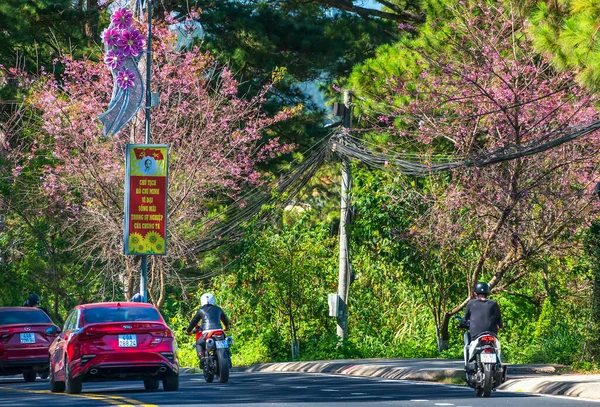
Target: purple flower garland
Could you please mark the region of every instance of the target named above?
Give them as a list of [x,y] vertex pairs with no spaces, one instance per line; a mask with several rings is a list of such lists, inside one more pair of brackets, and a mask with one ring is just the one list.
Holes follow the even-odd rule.
[[121,89],[126,89],[132,86],[135,81],[135,75],[129,70],[123,68],[126,58],[134,58],[139,56],[143,51],[145,44],[144,37],[140,31],[132,26],[133,18],[132,12],[125,8],[119,8],[111,15],[111,25],[103,33],[103,42],[107,51],[104,61],[110,68],[116,72],[117,84]]

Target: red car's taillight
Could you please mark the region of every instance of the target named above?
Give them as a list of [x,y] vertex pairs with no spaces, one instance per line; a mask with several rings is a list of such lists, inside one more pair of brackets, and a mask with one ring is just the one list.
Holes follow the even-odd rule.
[[168,329],[164,329],[166,330],[156,330],[150,331],[150,333],[152,336],[159,337],[173,337],[172,332]]
[[171,338],[173,337],[172,332],[168,329],[164,329],[166,330],[158,330],[150,331],[150,334],[154,337],[151,342],[153,344],[158,344],[162,342],[163,338]]

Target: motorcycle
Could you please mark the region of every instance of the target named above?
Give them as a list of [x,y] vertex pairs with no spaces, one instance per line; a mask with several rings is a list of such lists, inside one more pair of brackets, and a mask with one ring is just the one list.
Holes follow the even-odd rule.
[[465,347],[465,378],[468,385],[474,389],[476,397],[490,397],[491,393],[501,384],[506,380],[506,366],[503,366],[500,359],[500,342],[496,334],[489,332],[484,332],[471,340],[468,327],[463,324],[458,327],[465,329],[463,335]]
[[197,353],[200,363],[200,367],[203,371],[204,378],[207,383],[213,383],[215,376],[218,378],[219,383],[226,383],[229,378],[229,371],[232,366],[230,348],[233,344],[233,340],[231,336],[226,336],[223,330],[212,330],[203,332],[197,327],[193,332],[195,333],[196,341],[206,332],[204,349],[203,353],[197,349]]

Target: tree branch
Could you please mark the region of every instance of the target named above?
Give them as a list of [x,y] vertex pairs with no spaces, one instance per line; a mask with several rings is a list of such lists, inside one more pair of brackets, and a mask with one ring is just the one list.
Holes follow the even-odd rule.
[[410,22],[421,23],[425,22],[425,13],[417,14],[409,12],[386,0],[377,0],[377,2],[396,12],[394,13],[357,6],[352,1],[344,0],[320,0],[319,2],[341,10],[352,12],[366,18],[373,17],[377,17],[399,22]]

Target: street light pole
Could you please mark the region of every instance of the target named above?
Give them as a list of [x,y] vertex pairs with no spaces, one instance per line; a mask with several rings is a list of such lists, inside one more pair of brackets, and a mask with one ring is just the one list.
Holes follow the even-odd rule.
[[[151,112],[152,97],[150,85],[151,83],[151,46],[152,24],[152,16],[153,0],[147,0],[147,27],[148,31],[146,57],[146,93],[145,116],[145,144],[150,144],[150,134]],[[140,292],[143,302],[148,302],[147,287],[148,255],[142,255],[141,259]]]

